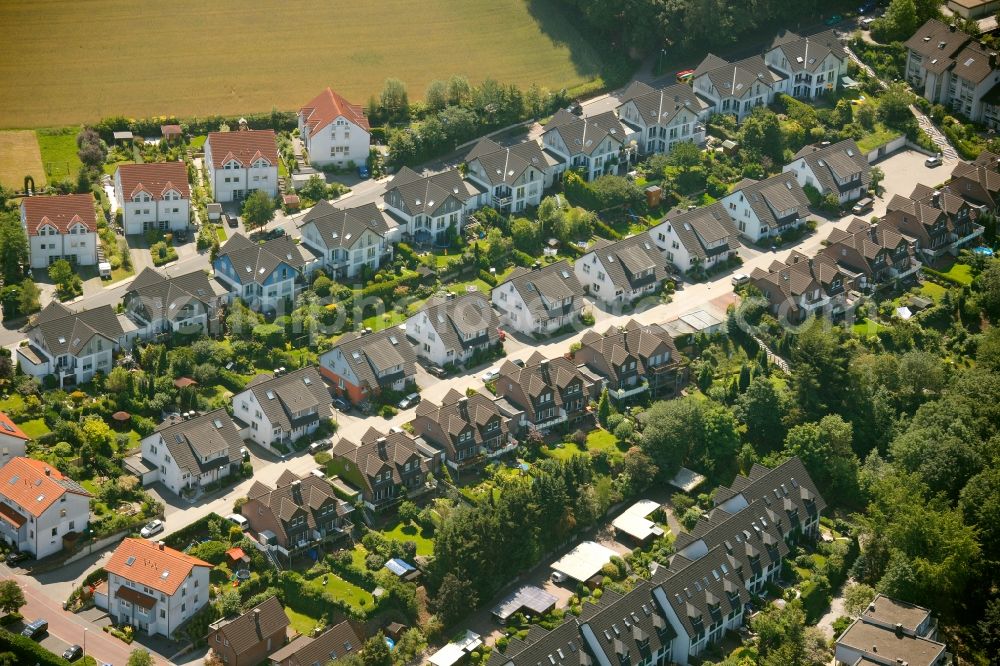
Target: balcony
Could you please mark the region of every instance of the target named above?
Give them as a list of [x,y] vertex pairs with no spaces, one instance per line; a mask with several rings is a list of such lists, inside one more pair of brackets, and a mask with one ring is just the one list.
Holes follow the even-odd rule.
[[497,209],[507,208],[507,207],[511,206],[513,197],[510,194],[502,195],[493,194],[491,198],[492,206]]
[[963,247],[968,243],[984,234],[984,227],[977,224],[971,224],[971,232],[962,237],[958,237],[950,244],[950,252],[953,254],[957,254],[959,249]]
[[616,400],[623,400],[630,397],[644,392],[649,389],[649,384],[647,379],[644,379],[630,388],[621,388],[608,391]]
[[489,459],[496,458],[516,450],[518,445],[516,441],[510,443],[505,446],[496,449],[492,451],[490,451],[484,447],[482,450]]

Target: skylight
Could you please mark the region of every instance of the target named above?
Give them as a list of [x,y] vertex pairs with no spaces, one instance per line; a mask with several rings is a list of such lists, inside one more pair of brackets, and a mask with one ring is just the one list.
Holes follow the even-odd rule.
[[303,383],[306,385],[311,385],[311,378],[309,377],[304,377],[303,379]]
[[1,422],[3,423],[0,423],[5,430],[9,432],[14,432],[14,430],[11,425],[5,422]]
[[223,422],[219,419],[213,419],[213,424],[216,429],[221,429],[223,426]]
[[169,570],[164,570],[161,574],[161,578],[163,579],[167,579],[169,575]]
[[9,481],[9,484],[12,485],[16,484],[19,480],[19,475],[14,474]]
[[42,502],[44,499],[44,494],[39,494],[36,499],[37,502]]
[[66,343],[66,339],[62,336],[59,336],[58,341],[61,345],[62,344]]
[[274,400],[275,396],[274,392],[271,390],[267,390],[266,393],[266,397],[270,400]]
[[135,562],[137,557],[133,556],[129,556],[126,561],[126,566],[132,566]]

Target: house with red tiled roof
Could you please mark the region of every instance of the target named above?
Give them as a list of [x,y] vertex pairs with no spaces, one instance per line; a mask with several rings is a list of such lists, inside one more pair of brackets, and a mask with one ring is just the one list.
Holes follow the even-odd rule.
[[311,164],[317,166],[331,164],[341,168],[349,167],[352,162],[356,165],[365,165],[370,149],[370,125],[362,107],[351,103],[328,87],[298,111],[298,126],[301,138]]
[[26,197],[21,204],[21,222],[29,241],[30,263],[31,268],[46,268],[58,259],[65,259],[72,264],[84,266],[95,265],[97,261],[97,219],[94,197],[90,194],[68,194],[64,195]]
[[15,457],[25,455],[26,442],[30,439],[10,418],[7,414],[0,412],[0,466]]
[[201,609],[209,601],[209,574],[212,564],[168,547],[163,544],[143,539],[125,538],[117,548],[105,566],[108,576],[108,613],[117,624],[128,624],[150,635],[159,634],[170,637],[177,628]]
[[45,462],[23,457],[14,457],[0,469],[0,539],[20,551],[31,553],[38,559],[63,550],[63,540],[68,534],[79,535],[87,528],[90,514],[89,503],[92,495],[81,486]]
[[205,163],[216,202],[242,201],[254,190],[261,190],[272,197],[276,196],[278,183],[278,166],[279,160],[276,136],[274,130],[242,130],[231,132],[210,132],[205,144]]
[[130,235],[141,234],[149,230],[174,231],[186,229],[189,223],[190,207],[190,189],[186,165],[181,161],[160,163],[121,164],[115,172],[115,195],[122,208],[125,233]]

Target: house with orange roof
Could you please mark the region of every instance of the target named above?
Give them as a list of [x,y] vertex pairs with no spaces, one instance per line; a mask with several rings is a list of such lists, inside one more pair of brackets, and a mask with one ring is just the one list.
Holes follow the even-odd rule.
[[253,190],[262,190],[272,198],[277,195],[279,159],[276,136],[274,130],[251,130],[243,129],[236,132],[210,132],[205,144],[205,163],[216,202],[243,201]]
[[213,565],[159,543],[143,539],[126,538],[115,550],[105,568],[108,574],[108,613],[117,624],[128,624],[150,635],[160,634],[170,638],[176,629],[200,610],[209,600],[209,573]]
[[90,193],[49,196],[35,196],[23,198],[21,205],[21,222],[29,241],[30,268],[46,268],[57,260],[64,259],[75,265],[88,266],[97,264],[97,217],[94,198]]
[[30,439],[10,418],[7,414],[0,412],[0,467],[14,457],[25,455],[26,442]]
[[69,534],[78,535],[85,530],[89,522],[91,493],[47,463],[24,457],[13,457],[0,470],[0,539],[22,552],[32,553],[37,559],[62,551],[64,537]]
[[370,125],[362,107],[351,103],[328,87],[298,111],[298,125],[300,136],[311,164],[315,166],[334,165],[340,168],[350,167],[350,163],[364,165],[369,155],[370,145]]
[[160,163],[121,164],[116,171],[114,181],[115,195],[123,211],[123,224],[126,234],[132,235],[141,234],[151,230],[174,231],[186,229],[189,223],[191,193],[186,165],[181,161]]

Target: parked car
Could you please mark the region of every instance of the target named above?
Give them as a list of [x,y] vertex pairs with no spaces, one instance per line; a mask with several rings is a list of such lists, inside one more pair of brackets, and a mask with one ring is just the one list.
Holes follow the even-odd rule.
[[188,234],[186,230],[178,230],[173,233],[173,237],[176,242],[186,242],[188,239]]
[[428,373],[435,377],[442,378],[446,376],[447,372],[442,368],[438,366],[434,365],[427,365],[426,369]]
[[331,401],[335,408],[342,412],[346,413],[350,411],[351,407],[350,403],[342,398],[334,397]]
[[522,359],[514,359],[512,362],[517,366],[522,368],[525,367],[525,361]]
[[31,622],[25,626],[21,633],[21,635],[31,639],[35,639],[47,632],[49,626],[47,620],[42,619],[38,619],[32,622]]
[[14,565],[29,560],[33,557],[30,553],[22,551],[11,551],[6,555],[5,560],[8,565]]
[[226,516],[226,520],[240,527],[242,531],[247,531],[250,527],[248,519],[240,514],[233,513]]
[[222,217],[225,223],[231,228],[238,228],[238,216],[229,216],[223,213]]
[[417,393],[411,393],[398,403],[398,407],[401,409],[406,409],[414,406],[421,401],[421,396]]
[[925,160],[925,166],[929,168],[934,168],[942,165],[942,157],[940,153],[936,155],[929,157]]
[[852,209],[852,213],[856,215],[860,215],[873,209],[874,200],[871,197],[865,197],[856,202]]
[[573,100],[569,105],[566,110],[575,115],[582,116],[583,112],[582,106],[579,101]]
[[740,273],[732,276],[731,282],[734,287],[741,286],[749,283],[750,279],[748,275]]
[[358,168],[358,172],[359,178],[364,179],[368,179],[370,176],[370,172],[367,165],[360,165]]
[[63,652],[62,657],[66,660],[70,662],[75,661],[79,659],[83,656],[83,651],[81,645],[72,645]]
[[241,447],[240,451],[240,455],[242,460],[248,460],[250,459],[250,455],[248,449],[245,447]]
[[322,439],[314,442],[309,445],[309,451],[311,454],[315,454],[321,451],[332,448],[332,441],[328,439]]
[[560,583],[567,581],[567,575],[559,571],[553,571],[551,575],[551,579],[553,582]]
[[164,529],[164,524],[162,520],[155,519],[140,529],[140,535],[144,538],[149,538],[163,531]]
[[860,25],[865,29],[869,29],[876,19],[877,18],[873,16],[869,16],[861,20]]
[[489,382],[495,380],[499,375],[499,369],[494,368],[485,372],[481,377],[483,382]]
[[320,479],[325,479],[326,477],[324,470],[321,468],[317,468],[310,471],[310,474]]

